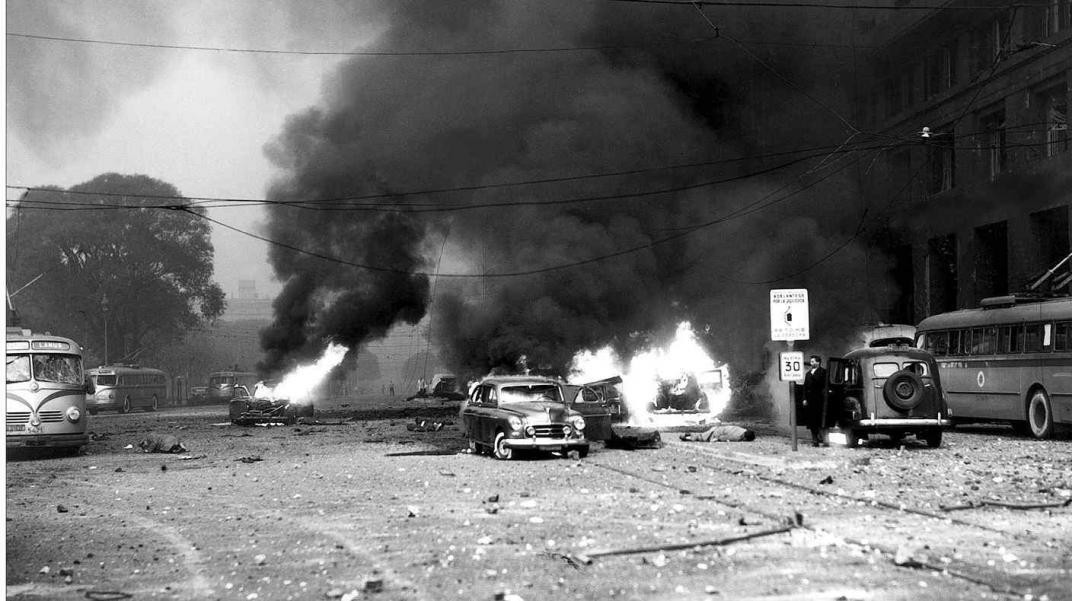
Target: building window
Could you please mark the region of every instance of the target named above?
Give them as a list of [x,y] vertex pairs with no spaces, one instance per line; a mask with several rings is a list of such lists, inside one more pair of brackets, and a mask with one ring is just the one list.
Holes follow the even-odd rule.
[[955,186],[955,151],[954,136],[952,131],[953,125],[951,124],[943,128],[939,128],[927,142],[928,146],[927,153],[930,171],[930,175],[927,186],[927,194],[935,194],[950,190]]
[[1005,171],[1007,154],[1005,111],[1002,109],[982,116],[980,120],[980,128],[983,141],[982,146],[987,162],[989,178],[992,180]]
[[928,240],[927,261],[926,265],[928,313],[933,314],[957,309],[957,292],[959,287],[957,273],[957,239],[955,234],[949,234]]
[[1053,157],[1068,151],[1070,147],[1068,127],[1068,97],[1066,85],[1063,83],[1039,93],[1038,104],[1042,114],[1045,131],[1044,143],[1045,149],[1043,153],[1045,157]]
[[1068,29],[1072,28],[1072,0],[1048,0],[1044,10],[1042,29],[1045,36],[1052,35]]

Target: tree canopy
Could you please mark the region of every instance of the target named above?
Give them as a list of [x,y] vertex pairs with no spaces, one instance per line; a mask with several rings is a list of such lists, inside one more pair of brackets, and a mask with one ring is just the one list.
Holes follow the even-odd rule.
[[91,360],[106,361],[130,360],[154,354],[154,350],[180,339],[184,333],[220,316],[225,308],[224,292],[213,280],[213,254],[209,224],[196,216],[202,211],[187,202],[173,185],[146,176],[108,173],[68,189],[34,189],[22,197],[7,215],[7,289],[23,326],[67,336],[83,343]]

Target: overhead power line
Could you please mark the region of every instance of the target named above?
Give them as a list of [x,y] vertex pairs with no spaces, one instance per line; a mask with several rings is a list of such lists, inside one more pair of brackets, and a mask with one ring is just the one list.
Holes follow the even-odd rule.
[[[322,56],[410,57],[467,56],[584,52],[636,49],[649,46],[627,45],[608,45],[512,48],[445,50],[356,50],[346,51],[324,50],[293,50],[216,46],[185,44],[172,44],[81,38],[12,32],[7,32],[8,37],[57,42],[158,49],[281,55]],[[687,45],[703,43],[714,40],[716,36],[708,36],[699,38],[680,38],[668,37],[649,41],[649,45]]]

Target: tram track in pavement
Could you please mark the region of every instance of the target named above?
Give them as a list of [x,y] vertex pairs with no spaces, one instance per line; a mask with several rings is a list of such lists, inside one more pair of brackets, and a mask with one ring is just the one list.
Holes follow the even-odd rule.
[[[588,465],[670,490],[699,501],[711,502],[742,514],[741,522],[755,524],[755,515],[777,525],[766,532],[773,534],[790,529],[802,529],[837,540],[843,544],[863,550],[874,550],[898,566],[931,571],[987,588],[996,593],[1039,599],[1043,594],[1054,600],[1068,593],[1062,583],[1067,577],[1067,569],[1059,567],[1038,567],[1053,554],[1037,538],[895,501],[874,497],[862,497],[793,481],[762,471],[772,466],[741,458],[729,457],[701,445],[668,441],[666,446],[680,457],[682,469],[662,470],[655,476],[631,468],[615,466],[591,457],[586,461]],[[747,493],[731,494],[728,486],[720,493],[702,491],[711,481],[700,483],[700,479],[713,472],[732,477],[731,483],[742,485]],[[823,516],[816,508],[823,503],[834,504],[838,510],[833,516]],[[875,535],[895,542],[872,540]],[[1032,556],[1036,561],[1024,560],[1022,556]],[[1000,560],[985,558],[996,554]]]

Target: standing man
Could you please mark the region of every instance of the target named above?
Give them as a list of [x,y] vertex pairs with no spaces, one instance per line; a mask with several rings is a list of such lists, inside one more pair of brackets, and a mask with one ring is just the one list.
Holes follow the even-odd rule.
[[827,372],[822,366],[822,358],[818,355],[811,355],[809,359],[809,369],[805,375],[803,388],[806,425],[812,434],[812,447],[828,446],[825,437],[826,433],[827,409]]

